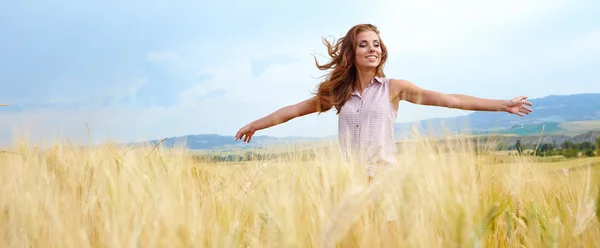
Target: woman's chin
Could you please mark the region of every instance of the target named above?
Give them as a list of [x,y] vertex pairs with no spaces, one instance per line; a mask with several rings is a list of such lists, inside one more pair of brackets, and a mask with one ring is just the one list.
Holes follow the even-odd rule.
[[368,70],[375,69],[376,69],[379,64],[376,62],[372,62],[374,63],[367,63],[360,65],[360,68]]

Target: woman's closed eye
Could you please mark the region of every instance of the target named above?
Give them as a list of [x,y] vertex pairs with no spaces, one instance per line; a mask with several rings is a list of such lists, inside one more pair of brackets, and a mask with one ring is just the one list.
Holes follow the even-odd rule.
[[[361,43],[360,42],[359,47],[366,47],[367,45],[367,43]],[[379,47],[379,43],[378,42],[374,42],[376,43],[373,43],[374,48],[375,47]]]

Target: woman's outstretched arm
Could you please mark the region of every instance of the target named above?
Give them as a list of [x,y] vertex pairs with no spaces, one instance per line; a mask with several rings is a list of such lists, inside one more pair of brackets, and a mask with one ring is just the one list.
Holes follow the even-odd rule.
[[316,96],[311,98],[303,101],[293,105],[291,105],[281,108],[270,114],[254,121],[241,128],[236,134],[234,140],[243,139],[243,141],[249,143],[252,137],[256,131],[268,128],[279,124],[284,123],[292,119],[317,112],[316,101]]
[[532,106],[531,102],[526,101],[527,97],[525,96],[521,96],[508,100],[489,99],[481,98],[460,94],[449,94],[423,89],[406,80],[401,80],[391,79],[390,83],[399,89],[398,99],[421,105],[435,106],[466,110],[483,111],[500,111],[518,115],[522,117],[532,112],[532,109],[527,106]]

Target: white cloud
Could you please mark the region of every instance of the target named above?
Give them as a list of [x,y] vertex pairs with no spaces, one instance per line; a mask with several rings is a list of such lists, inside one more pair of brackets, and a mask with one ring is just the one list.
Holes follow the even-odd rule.
[[116,98],[121,99],[130,96],[134,96],[140,88],[142,88],[145,84],[149,83],[147,78],[139,77],[141,78],[134,78],[130,80],[124,81],[115,85],[112,89],[113,90],[108,91],[108,95],[111,95]]
[[[205,124],[205,130],[214,130],[219,133],[228,132],[232,135],[240,128],[249,122],[269,114],[282,107],[299,102],[313,96],[311,93],[320,81],[310,77],[322,75],[311,62],[311,56],[304,56],[304,58],[294,62],[272,65],[257,77],[253,76],[250,59],[230,61],[218,67],[212,67],[213,77],[208,81],[197,84],[192,88],[180,94],[180,107],[204,109],[199,114],[203,113],[206,121],[211,122],[210,126]],[[336,122],[330,118],[328,124],[322,115],[318,119],[307,117],[260,132],[266,134],[287,136],[288,135],[310,135],[308,130],[311,126],[315,136],[328,135],[335,133]],[[226,92],[223,96],[217,99],[209,99],[201,98],[209,92],[216,90],[225,90]],[[285,131],[296,130],[290,134]],[[214,122],[220,122],[220,125],[215,125]],[[322,125],[328,128],[321,129]],[[207,132],[200,129],[199,132]]]
[[[179,104],[173,107],[157,107],[135,108],[116,107],[76,109],[63,110],[41,109],[32,110],[24,113],[0,112],[0,119],[11,120],[0,124],[0,136],[26,134],[36,143],[41,139],[48,140],[58,136],[62,132],[75,143],[84,143],[89,140],[85,124],[90,124],[93,130],[94,140],[99,141],[106,139],[109,127],[111,131],[111,137],[121,141],[130,140],[158,139],[163,137],[202,133],[215,133],[225,135],[234,135],[238,129],[249,122],[269,114],[284,106],[296,103],[312,96],[310,93],[319,81],[310,77],[322,75],[311,62],[313,57],[307,57],[295,63],[269,66],[259,77],[253,77],[250,60],[235,60],[198,71],[202,73],[210,72],[213,76],[209,81],[198,83],[180,95]],[[334,113],[330,112],[319,116],[304,117],[257,133],[280,136],[297,135],[310,136],[335,135],[337,124]],[[131,94],[146,81],[140,79],[122,89],[122,95]],[[205,98],[207,94],[218,90],[224,90],[225,94],[218,98]]]

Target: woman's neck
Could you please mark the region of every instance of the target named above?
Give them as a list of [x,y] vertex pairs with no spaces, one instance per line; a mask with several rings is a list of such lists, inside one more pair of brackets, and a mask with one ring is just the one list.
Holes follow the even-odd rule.
[[359,69],[357,71],[357,82],[355,82],[355,87],[362,95],[363,90],[370,84],[372,80],[376,75],[376,69],[374,68],[372,69],[363,70]]

